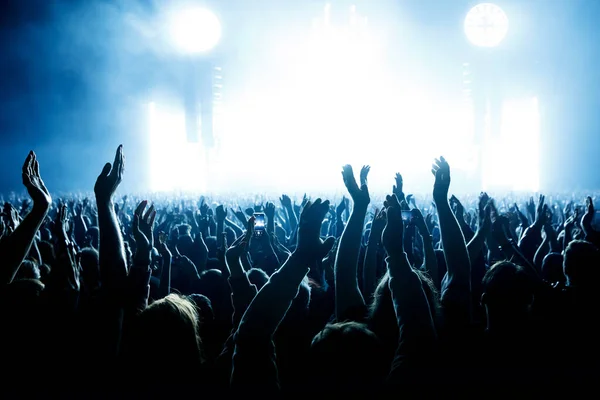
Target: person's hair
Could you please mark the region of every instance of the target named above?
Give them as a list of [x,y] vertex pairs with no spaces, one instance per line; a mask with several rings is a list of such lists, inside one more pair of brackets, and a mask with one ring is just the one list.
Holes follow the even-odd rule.
[[203,360],[202,343],[199,334],[199,317],[195,305],[185,297],[173,293],[152,303],[136,317],[136,334],[131,340],[131,361],[144,370],[149,365],[159,365],[167,367],[172,364],[178,365],[177,371],[172,371],[175,376],[180,374],[184,376],[188,373],[197,374]]
[[376,335],[363,324],[355,322],[342,322],[344,323],[327,324],[324,329],[313,338],[309,354],[311,368],[314,375],[310,378],[315,388],[330,389],[341,389],[346,390],[372,388],[381,384],[389,370],[389,364],[386,365],[382,343]]
[[40,274],[40,278],[41,282],[45,284],[47,283],[50,276],[51,270],[50,264],[44,263],[43,264],[39,266]]
[[36,262],[29,260],[23,260],[14,278],[17,280],[29,279],[40,280],[41,276],[39,268]]
[[250,283],[254,284],[257,288],[259,290],[268,282],[269,278],[269,276],[262,269],[256,268],[252,268],[246,272],[246,276],[247,275],[250,282]]
[[506,309],[523,309],[530,305],[533,299],[534,292],[535,288],[532,279],[522,267],[511,262],[505,261],[501,261],[493,265],[485,274],[482,282],[483,286],[483,295],[482,299],[483,303],[489,306]]
[[579,240],[575,240],[570,242],[565,251],[563,265],[563,270],[566,277],[568,286],[582,286],[586,287],[596,285],[600,276],[599,270],[600,264],[600,252],[596,246],[589,242]]
[[97,250],[92,247],[86,247],[80,251],[79,255],[80,259],[81,273],[81,278],[83,282],[89,289],[93,289],[98,286],[100,281],[99,258],[99,254]]
[[559,253],[549,253],[544,257],[541,271],[542,279],[552,284],[556,283],[563,284],[566,282],[566,278],[563,272],[563,256]]
[[[369,327],[382,341],[386,348],[386,354],[390,362],[393,357],[398,344],[399,337],[398,322],[396,318],[391,291],[389,288],[389,273],[386,273],[380,280],[373,295],[373,300],[369,308]],[[439,298],[439,294],[431,278],[425,273],[419,270],[414,270],[419,276],[421,280],[423,290],[428,300],[430,311],[436,323],[440,313],[441,307]]]
[[41,260],[45,263],[52,266],[55,260],[55,255],[54,246],[48,241],[42,240],[37,243],[38,248],[41,258]]

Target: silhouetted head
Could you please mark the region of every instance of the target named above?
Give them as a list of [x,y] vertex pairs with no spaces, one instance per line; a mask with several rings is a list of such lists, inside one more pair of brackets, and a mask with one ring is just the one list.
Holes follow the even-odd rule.
[[199,334],[199,319],[196,307],[189,299],[176,294],[171,294],[152,303],[136,317],[135,335],[131,341],[131,362],[142,371],[147,371],[148,367],[153,366],[161,367],[162,374],[167,376],[171,379],[176,379],[172,383],[175,387],[179,384],[188,384],[189,382],[179,382],[178,379],[188,379],[197,374],[203,360],[202,349],[202,344]]
[[544,258],[542,265],[542,279],[547,282],[554,284],[555,283],[563,284],[566,282],[566,278],[563,272],[563,256],[559,253],[548,253]]
[[252,268],[246,272],[247,275],[250,282],[250,283],[254,284],[257,288],[259,290],[268,282],[269,278],[269,277],[266,273],[266,272],[261,269],[257,268]]
[[535,288],[533,281],[522,267],[511,262],[503,261],[495,264],[487,271],[482,281],[483,285],[482,304],[485,306],[488,317],[488,329],[491,318],[500,317],[504,323],[521,318],[528,313],[533,300]]
[[36,262],[29,260],[23,260],[15,276],[15,280],[21,280],[25,279],[34,280],[40,280],[41,276],[39,268]]
[[84,245],[98,249],[99,233],[98,227],[92,226],[86,231],[85,241]]
[[97,250],[91,247],[86,247],[80,251],[79,255],[80,259],[81,273],[81,279],[83,283],[88,290],[92,290],[98,287],[100,283],[99,256],[99,254]]
[[346,391],[355,389],[359,390],[376,387],[382,384],[389,370],[389,364],[386,365],[383,347],[378,337],[363,324],[355,322],[344,322],[326,325],[324,329],[316,335],[312,341],[310,352],[310,365],[313,375],[310,380],[316,389],[327,390],[342,390]]
[[597,287],[600,276],[599,270],[600,266],[600,253],[597,247],[590,243],[585,241],[576,240],[569,243],[565,251],[563,266],[564,274],[567,279],[567,285],[574,288],[582,287],[586,288],[593,287]]
[[54,246],[48,241],[42,241],[44,240],[37,242],[38,249],[40,253],[41,258],[43,262],[48,264],[52,266],[55,260],[55,255]]

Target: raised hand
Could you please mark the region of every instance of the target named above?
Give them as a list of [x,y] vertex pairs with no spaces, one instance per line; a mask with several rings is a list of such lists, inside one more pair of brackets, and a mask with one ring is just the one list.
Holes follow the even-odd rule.
[[384,203],[386,216],[386,224],[382,233],[382,242],[386,251],[390,257],[400,257],[404,251],[404,223],[401,214],[401,208],[397,195],[393,194],[391,196],[387,195]]
[[273,220],[275,216],[275,213],[276,209],[274,203],[270,202],[267,202],[265,205],[265,209],[264,207],[266,217],[270,220]]
[[283,193],[279,200],[284,208],[292,207],[292,203],[290,197]]
[[492,207],[488,204],[481,208],[481,202],[479,206],[478,221],[478,230],[486,235],[490,232],[492,228],[492,224],[491,215]]
[[119,145],[116,152],[114,161],[112,165],[110,163],[106,163],[102,171],[98,177],[94,186],[94,190],[97,202],[102,202],[107,203],[111,201],[115,192],[122,180],[124,169],[124,161],[123,146]]
[[367,178],[370,168],[369,166],[363,166],[360,175],[361,187],[358,186],[355,179],[352,167],[349,165],[344,165],[342,172],[344,183],[349,193],[353,200],[355,206],[367,207],[370,202],[370,199],[367,184]]
[[236,211],[233,209],[230,210],[232,214],[236,216],[239,221],[245,225],[247,223],[247,219],[245,214],[244,211],[241,210],[241,207],[238,207],[238,210]]
[[392,191],[398,198],[400,200],[404,198],[403,189],[403,179],[401,174],[400,173],[396,173],[395,178],[395,185],[393,185],[393,191]]
[[509,237],[505,229],[508,224],[508,219],[503,216],[498,216],[492,223],[492,235],[495,241],[502,246],[509,244]]
[[428,229],[427,225],[423,216],[421,212],[418,208],[413,208],[411,211],[411,223],[415,225],[419,232],[422,236],[429,235],[430,235],[430,231]]
[[209,215],[209,211],[210,209],[209,205],[205,203],[204,198],[202,198],[200,204],[199,211],[200,209],[200,214],[202,217],[206,217]]
[[371,230],[370,237],[375,238],[378,242],[381,238],[381,235],[385,227],[386,221],[386,214],[385,209],[376,209],[371,226]]
[[435,179],[433,191],[433,197],[436,202],[441,202],[439,201],[448,202],[448,193],[450,185],[451,180],[450,173],[450,168],[448,163],[443,156],[439,159],[435,159],[434,163],[432,166],[432,174],[434,175]]
[[216,219],[218,222],[222,222],[226,219],[227,215],[227,209],[222,205],[220,205],[216,208],[215,213]]
[[343,196],[339,204],[336,209],[336,212],[337,216],[341,217],[341,216],[344,211],[346,207],[346,198],[347,197]]
[[545,196],[541,194],[540,193],[539,200],[536,210],[536,214],[534,225],[535,225],[541,228],[545,223],[546,222],[548,209],[546,205],[545,204]]
[[17,228],[21,221],[19,215],[18,211],[13,207],[11,203],[5,202],[3,209],[3,217],[8,233],[13,232]]
[[455,195],[452,195],[450,199],[450,204],[457,218],[464,219],[464,208],[462,204]]
[[536,208],[533,197],[530,197],[529,201],[526,204],[526,209],[529,216],[532,220],[534,220],[536,216]]
[[595,210],[592,198],[589,195],[586,199],[586,211],[581,220],[581,225],[583,229],[586,234],[590,234],[593,230],[592,224],[595,213]]
[[320,231],[323,220],[329,209],[329,200],[322,202],[321,199],[316,199],[314,202],[308,201],[302,210],[299,223],[297,245],[294,255],[298,255],[310,262],[321,261],[331,249],[336,239],[331,237],[324,241],[320,240]]
[[153,231],[156,212],[153,205],[151,205],[144,215],[144,211],[148,203],[146,200],[140,202],[134,213],[133,226],[132,224],[134,238],[136,242],[136,250],[135,259],[140,262],[149,262],[151,253],[153,246]]
[[67,246],[69,242],[67,233],[69,229],[68,228],[69,223],[68,222],[68,212],[67,207],[64,203],[58,208],[58,212],[54,224],[54,230],[53,234],[55,235],[59,242],[63,243]]
[[52,202],[52,199],[40,175],[39,164],[36,155],[33,151],[30,151],[22,167],[22,177],[23,183],[26,188],[29,195],[33,199],[34,206],[48,210]]

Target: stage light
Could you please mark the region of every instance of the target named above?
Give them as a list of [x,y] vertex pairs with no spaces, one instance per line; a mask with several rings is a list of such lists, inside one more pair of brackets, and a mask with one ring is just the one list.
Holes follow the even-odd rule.
[[221,37],[221,25],[219,20],[215,14],[208,10],[200,8],[194,9],[184,9],[172,14],[170,23],[171,37],[173,42],[181,52],[191,54],[204,53],[214,48],[218,43]]
[[500,44],[507,34],[508,30],[508,17],[500,7],[491,3],[483,3],[475,6],[468,12],[464,22],[464,28],[466,36],[473,45],[481,47],[494,47]]

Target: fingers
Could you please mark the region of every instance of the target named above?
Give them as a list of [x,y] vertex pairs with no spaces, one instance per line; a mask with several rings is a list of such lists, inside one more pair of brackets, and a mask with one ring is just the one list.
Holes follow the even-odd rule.
[[33,151],[30,151],[23,165],[22,169],[22,173],[27,175],[31,175],[31,170],[30,172],[31,165],[31,161],[33,157]]
[[138,205],[134,213],[134,215],[140,217],[141,219],[142,213],[145,209],[147,205],[147,200],[142,200]]
[[139,228],[140,214],[139,214],[136,209],[136,213],[134,214],[132,226],[134,237],[139,237],[140,234],[141,236],[141,232]]
[[366,165],[362,167],[360,175],[360,181],[361,187],[366,186],[367,184],[367,178],[370,171],[370,166],[368,165]]

